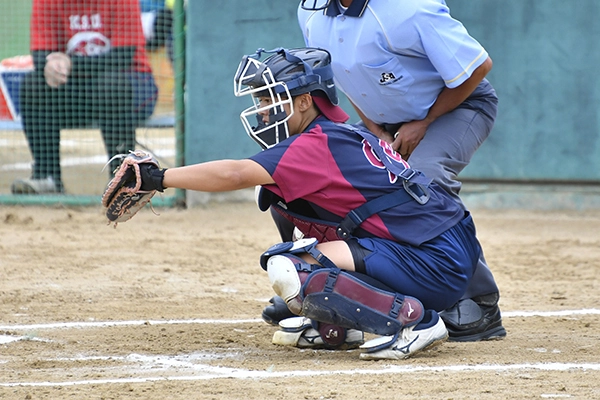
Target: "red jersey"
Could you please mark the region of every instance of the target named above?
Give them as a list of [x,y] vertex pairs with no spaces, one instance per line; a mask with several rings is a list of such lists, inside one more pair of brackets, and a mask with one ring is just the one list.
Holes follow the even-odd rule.
[[136,50],[133,60],[133,70],[139,72],[151,72],[145,49],[145,39],[143,34],[139,4],[139,0],[33,0],[30,31],[31,51],[41,50],[65,52],[70,55],[88,56],[105,54],[113,47],[135,46]]

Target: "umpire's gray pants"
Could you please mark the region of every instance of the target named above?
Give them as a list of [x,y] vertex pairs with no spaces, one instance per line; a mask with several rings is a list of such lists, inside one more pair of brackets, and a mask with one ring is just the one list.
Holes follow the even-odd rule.
[[[459,196],[461,182],[457,180],[457,176],[469,163],[474,153],[488,136],[494,124],[494,119],[489,116],[496,116],[496,106],[488,103],[490,109],[485,113],[470,109],[458,108],[440,117],[429,126],[423,139],[410,156],[408,161],[412,168],[422,171],[428,177],[444,188],[458,203],[465,207]],[[469,298],[499,292],[498,288],[491,271],[486,262],[482,251],[475,273],[463,298]]]

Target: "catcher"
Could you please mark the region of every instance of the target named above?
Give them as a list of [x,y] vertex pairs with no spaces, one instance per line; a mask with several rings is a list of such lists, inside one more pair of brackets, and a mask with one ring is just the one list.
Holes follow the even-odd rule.
[[[346,349],[360,347],[362,360],[403,359],[442,342],[448,337],[447,329],[438,314],[461,298],[474,271],[480,252],[471,217],[442,189],[419,172],[414,170],[385,142],[367,131],[343,123],[349,118],[339,106],[328,52],[314,48],[286,49],[280,48],[243,57],[234,79],[234,95],[251,97],[254,104],[240,114],[246,131],[264,150],[244,160],[221,160],[163,170],[149,154],[135,152],[125,157],[121,168],[103,196],[109,221],[118,222],[128,220],[158,191],[170,188],[215,192],[257,187],[257,202],[262,212],[271,208],[290,221],[302,232],[304,239],[274,245],[260,256],[260,265],[266,270],[275,293],[282,298],[295,317],[283,319],[273,337],[273,343],[304,348]],[[377,335],[375,339],[364,342],[364,331]]]

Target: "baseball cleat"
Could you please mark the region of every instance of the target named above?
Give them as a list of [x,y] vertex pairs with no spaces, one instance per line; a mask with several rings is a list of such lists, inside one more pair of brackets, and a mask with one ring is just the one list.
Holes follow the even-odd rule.
[[444,321],[447,327],[449,334],[449,341],[458,342],[472,342],[486,340],[496,340],[504,338],[507,334],[505,329],[502,325],[501,313],[497,303],[497,297],[491,298],[492,302],[487,302],[487,297],[494,297],[493,296],[482,296],[473,300],[471,299],[464,299],[460,301],[454,306],[444,311],[440,312],[440,316]]
[[49,194],[62,193],[63,191],[61,185],[58,185],[50,175],[46,179],[29,179],[31,178],[18,179],[13,182],[11,186],[11,192],[14,194]]
[[296,315],[291,312],[282,298],[278,296],[273,296],[269,301],[271,304],[263,309],[262,315],[262,319],[268,324],[277,326],[279,323],[281,321],[288,318],[296,317]]
[[278,325],[282,328],[275,332],[272,340],[273,344],[285,346],[292,346],[300,348],[317,349],[344,350],[357,348],[364,343],[364,335],[362,331],[342,328],[338,326],[323,324],[319,324],[322,334],[314,327],[309,318],[301,317],[293,317],[282,320]]
[[411,327],[402,329],[398,335],[394,336],[384,336],[368,341],[359,347],[366,351],[360,354],[360,359],[367,360],[378,360],[383,359],[398,360],[405,359],[421,351],[433,348],[445,341],[448,337],[448,332],[443,321],[435,311],[427,310],[422,321],[418,324]]

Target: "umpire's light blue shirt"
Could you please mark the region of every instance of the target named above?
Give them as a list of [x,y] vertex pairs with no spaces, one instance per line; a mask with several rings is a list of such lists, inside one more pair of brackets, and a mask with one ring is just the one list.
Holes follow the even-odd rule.
[[341,7],[337,0],[332,0],[329,8],[324,11],[306,11],[298,7],[298,18],[307,46],[323,48],[331,52],[333,70],[338,88],[371,120],[380,124],[386,123],[391,124],[423,119],[445,85],[452,89],[463,83],[488,57],[486,50],[471,36],[460,22],[452,18],[444,0],[355,0],[347,10]]

